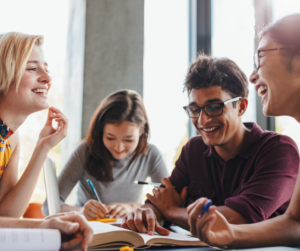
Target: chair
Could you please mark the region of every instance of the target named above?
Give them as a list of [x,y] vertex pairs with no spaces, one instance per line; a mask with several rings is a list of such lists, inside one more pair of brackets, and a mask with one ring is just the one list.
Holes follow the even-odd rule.
[[45,217],[41,209],[42,205],[41,203],[29,203],[29,204],[24,214],[23,213],[23,218],[28,218],[43,219]]
[[51,215],[56,214],[61,212],[60,201],[59,191],[55,165],[54,161],[49,158],[47,158],[45,162],[43,167],[44,171],[44,177],[46,190],[48,209],[49,215]]

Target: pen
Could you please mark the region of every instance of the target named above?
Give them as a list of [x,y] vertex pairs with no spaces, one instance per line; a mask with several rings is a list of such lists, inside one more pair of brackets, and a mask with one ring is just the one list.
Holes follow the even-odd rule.
[[[102,203],[95,189],[91,180],[89,179],[87,179],[87,181],[89,185],[91,188],[91,189],[99,202]],[[106,218],[109,216],[105,215],[105,219]]]
[[165,189],[165,186],[164,185],[160,183],[151,182],[137,181],[138,180],[134,181],[135,184],[142,185],[151,185],[155,186],[164,187]]
[[209,210],[210,206],[212,206],[212,200],[210,199],[208,199],[205,204],[202,211],[202,212],[203,213],[198,216],[200,217],[206,212]]

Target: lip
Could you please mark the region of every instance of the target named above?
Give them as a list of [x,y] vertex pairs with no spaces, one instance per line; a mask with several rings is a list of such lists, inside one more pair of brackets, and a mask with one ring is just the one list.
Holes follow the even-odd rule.
[[255,91],[258,93],[259,88],[262,86],[266,86],[269,87],[265,84],[261,83],[260,84],[256,84],[255,87]]
[[37,87],[34,88],[30,91],[33,91],[37,89],[45,89],[49,91],[49,85],[48,84],[44,84],[44,85]]
[[[199,128],[201,131],[207,135],[211,135],[216,133],[221,127],[220,125],[216,126],[212,126]],[[211,128],[213,127],[217,127],[215,130],[211,131],[205,131],[202,129],[206,129]]]
[[126,151],[117,152],[119,151],[114,150],[115,153],[119,155],[125,152]]
[[267,99],[268,91],[262,96],[261,101],[261,103],[264,104]]

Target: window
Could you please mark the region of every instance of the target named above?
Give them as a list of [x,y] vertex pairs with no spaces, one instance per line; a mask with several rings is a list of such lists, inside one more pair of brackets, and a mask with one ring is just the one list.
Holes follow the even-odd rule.
[[144,100],[150,123],[150,142],[157,146],[161,152],[169,172],[174,168],[174,164],[178,157],[182,147],[187,142],[188,136],[187,128],[188,124],[188,119],[182,107],[188,104],[187,94],[183,92],[183,83],[187,72],[188,66],[188,1],[174,0],[145,0],[144,61]]
[[[212,0],[212,56],[217,57],[226,57],[234,61],[243,71],[248,78],[253,70],[253,64],[254,44],[255,32],[254,28],[255,24],[253,0],[225,0],[227,1],[219,0]],[[256,96],[254,86],[249,82],[249,93],[248,97],[249,103],[246,113],[242,117],[244,122],[256,122]]]

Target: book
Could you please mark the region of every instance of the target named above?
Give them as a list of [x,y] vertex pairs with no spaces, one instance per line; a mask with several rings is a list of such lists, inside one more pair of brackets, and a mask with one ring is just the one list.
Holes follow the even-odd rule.
[[94,234],[92,242],[89,246],[89,249],[99,249],[103,248],[127,246],[138,247],[146,245],[148,246],[160,244],[176,245],[181,246],[208,246],[207,244],[201,241],[195,237],[184,235],[171,232],[169,236],[163,236],[156,233],[152,236],[147,234],[139,233],[109,224],[98,222],[89,222],[89,224],[93,230]]
[[45,229],[15,228],[0,228],[0,250],[11,251],[38,251],[36,250],[43,251],[59,251],[61,244],[61,236],[59,230],[53,229]]

